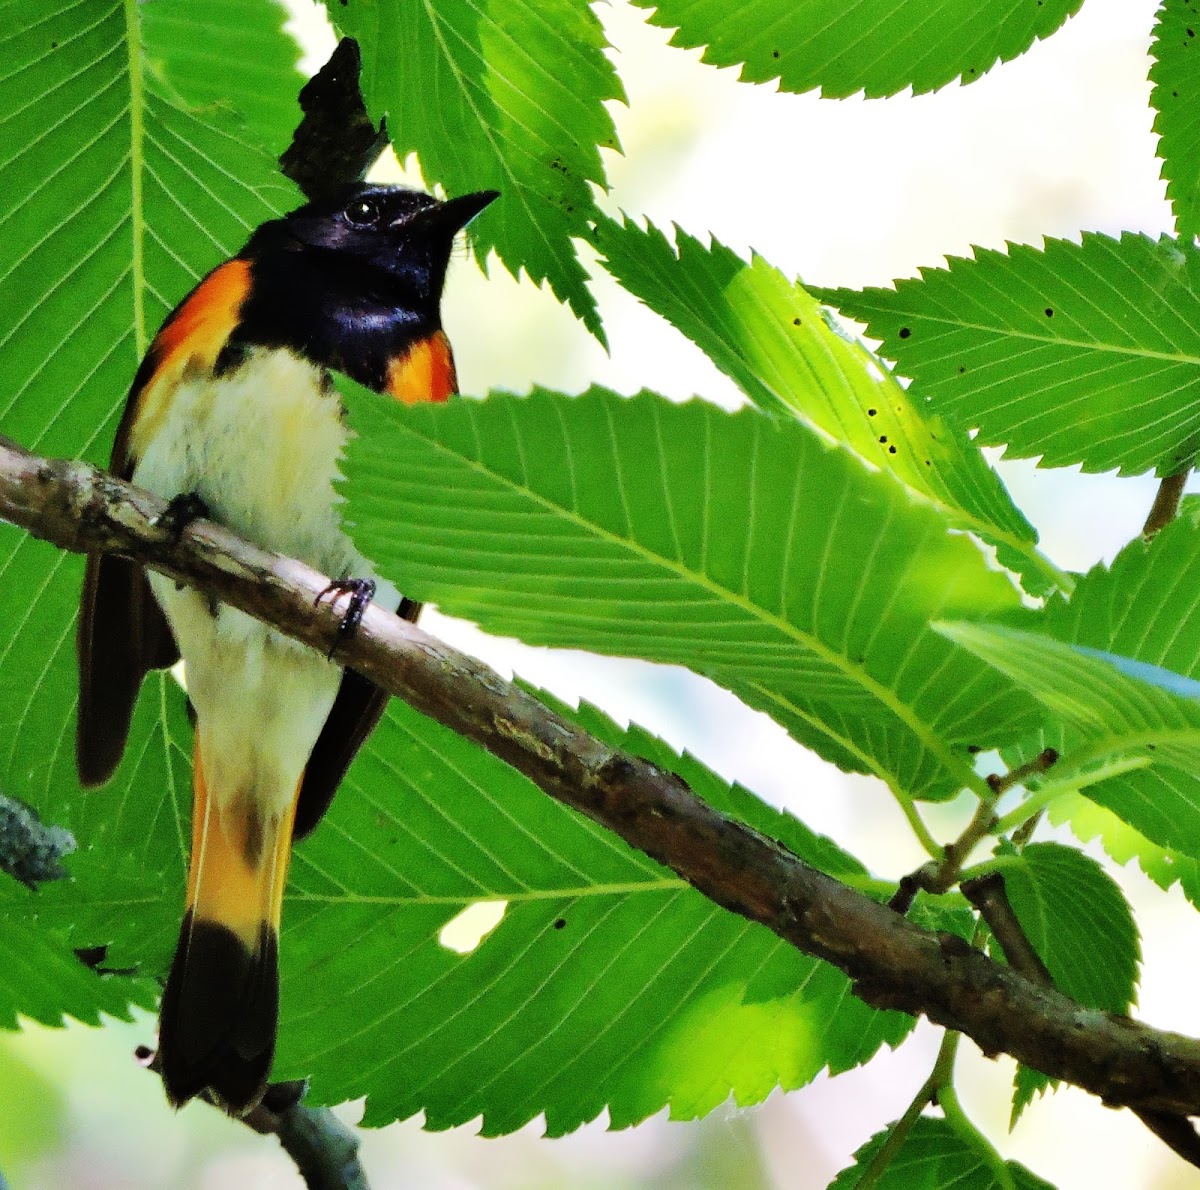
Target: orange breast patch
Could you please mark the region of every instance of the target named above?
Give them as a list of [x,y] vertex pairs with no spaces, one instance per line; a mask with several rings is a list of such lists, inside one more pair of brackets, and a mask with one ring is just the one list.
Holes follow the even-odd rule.
[[388,369],[384,391],[395,399],[407,404],[444,401],[458,391],[454,361],[449,342],[444,332],[440,330],[414,344],[405,354],[392,360]]

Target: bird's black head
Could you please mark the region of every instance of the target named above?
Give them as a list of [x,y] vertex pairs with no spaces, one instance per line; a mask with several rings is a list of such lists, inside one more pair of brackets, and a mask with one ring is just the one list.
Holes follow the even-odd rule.
[[439,303],[455,234],[497,197],[496,191],[483,191],[444,201],[414,189],[353,183],[258,228],[240,255],[251,262],[254,283],[228,354],[232,360],[241,346],[258,345],[291,347],[316,364],[346,372],[371,387],[381,387],[390,360],[440,327]]
[[282,229],[300,251],[310,250],[317,255],[335,254],[358,275],[359,284],[372,288],[392,279],[413,307],[437,309],[455,234],[497,197],[496,191],[484,191],[441,202],[422,192],[401,187],[361,184],[351,184],[328,196],[298,209],[281,221]]

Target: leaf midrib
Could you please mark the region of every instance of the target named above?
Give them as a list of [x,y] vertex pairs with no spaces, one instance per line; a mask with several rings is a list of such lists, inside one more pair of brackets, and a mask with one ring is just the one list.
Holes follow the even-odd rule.
[[[965,785],[984,796],[985,787],[972,769],[961,761],[911,708],[859,666],[827,646],[816,637],[801,632],[787,621],[711,580],[706,573],[689,570],[682,564],[653,553],[636,540],[622,537],[507,477],[437,440],[421,434],[406,422],[397,420],[395,424],[405,433],[484,478],[500,484],[512,492],[524,496],[546,510],[566,518],[569,522],[611,544],[631,551],[646,561],[706,590],[720,601],[741,608],[751,619],[775,628],[782,636],[807,649],[856,682],[902,722],[940,762]],[[860,463],[858,456],[845,450],[845,455]]]
[[1200,356],[1179,352],[1173,353],[1146,348],[1126,347],[1107,343],[1041,335],[1026,331],[960,320],[910,309],[905,311],[885,311],[888,317],[902,318],[907,315],[913,320],[950,328],[968,330],[1047,345],[1054,345],[1085,351],[1096,351],[1137,358],[1151,359],[1180,364],[1200,366]]

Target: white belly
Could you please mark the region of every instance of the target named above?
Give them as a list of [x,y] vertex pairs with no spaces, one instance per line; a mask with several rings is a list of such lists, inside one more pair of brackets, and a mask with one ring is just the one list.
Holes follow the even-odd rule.
[[[300,559],[333,577],[371,577],[372,571],[342,530],[334,486],[346,433],[337,392],[324,386],[322,372],[284,350],[256,349],[239,369],[214,382],[210,377],[181,383],[135,470],[132,480],[165,498],[194,491],[206,502],[213,520],[257,544]],[[342,670],[321,655],[236,610],[151,573],[151,587],[169,619],[183,658],[189,695],[195,707],[208,789],[223,804],[250,793],[266,812],[282,810],[291,797],[336,694]],[[390,584],[379,597],[394,608],[398,598]]]

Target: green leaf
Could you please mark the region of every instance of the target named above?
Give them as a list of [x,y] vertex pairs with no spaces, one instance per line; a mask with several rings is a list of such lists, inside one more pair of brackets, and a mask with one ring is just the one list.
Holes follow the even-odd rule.
[[[1193,643],[1200,628],[1200,500],[1186,498],[1178,518],[1159,532],[1150,543],[1135,538],[1108,567],[1098,565],[1079,581],[1070,600],[1052,599],[1042,612],[1010,620],[1010,626],[1047,634],[1062,644],[1049,646],[1054,652],[1082,645],[1082,652],[1071,655],[1060,678],[1055,678],[1049,652],[1023,679],[1046,683],[1041,699],[1065,697],[1076,709],[1060,708],[1061,726],[1043,739],[1065,757],[1042,781],[1069,793],[1073,782],[1083,785],[1087,797],[1112,811],[1157,847],[1177,854],[1152,861],[1158,879],[1194,881],[1191,862],[1200,857],[1200,788],[1192,727],[1196,705],[1189,696],[1200,676],[1200,666]],[[1136,765],[1102,779],[1105,764]],[[1102,686],[1090,693],[1081,683],[1101,680]],[[1165,739],[1159,736],[1165,724],[1178,724]]]
[[1151,49],[1155,61],[1149,74],[1154,86],[1150,102],[1157,111],[1153,129],[1160,137],[1158,152],[1162,160],[1162,176],[1167,180],[1167,194],[1173,206],[1179,237],[1189,240],[1200,232],[1200,130],[1193,116],[1200,94],[1200,51],[1195,44],[1200,25],[1191,0],[1166,0],[1159,8]]
[[679,406],[648,395],[627,400],[598,390],[576,399],[543,392],[407,409],[346,385],[351,423],[356,431],[345,465],[356,542],[407,593],[497,632],[526,640],[690,666],[773,716],[796,737],[846,769],[876,773],[904,796],[945,797],[964,785],[978,786],[967,745],[984,746],[1032,726],[1031,705],[1016,689],[930,632],[927,623],[957,606],[988,615],[1017,607],[1019,593],[1006,575],[992,570],[970,538],[952,532],[930,506],[910,500],[898,485],[795,423],[777,423],[749,409],[732,416],[699,401]]
[[1012,1106],[1009,1123],[1009,1130],[1014,1129],[1024,1111],[1035,1099],[1043,1096],[1047,1090],[1056,1090],[1059,1084],[1058,1080],[1052,1078],[1019,1062],[1014,1076]]
[[1124,1014],[1134,1002],[1140,951],[1133,915],[1119,887],[1097,862],[1074,848],[1049,842],[1029,844],[1019,855],[1009,855],[1000,860],[1008,898],[1024,932],[1052,976],[1056,987],[1085,1007]]
[[978,430],[978,444],[1007,446],[1006,455],[1018,458],[1041,456],[1046,467],[1080,463],[1085,471],[1173,473],[1190,460],[1200,445],[1200,405],[1195,398],[1200,371],[1200,250],[1188,243],[1127,233],[1117,240],[1098,234],[1084,234],[1081,244],[1047,239],[1044,250],[1011,244],[1006,252],[976,249],[974,259],[951,259],[948,269],[922,270],[921,279],[896,282],[895,289],[819,290],[817,295],[868,326],[869,335],[884,341],[883,351],[918,386],[929,407],[963,430]]
[[[375,1126],[424,1111],[428,1126],[439,1130],[482,1115],[487,1136],[512,1131],[544,1111],[551,1136],[569,1131],[608,1108],[614,1127],[623,1127],[670,1105],[673,1118],[699,1117],[727,1100],[758,1103],[776,1087],[800,1086],[826,1067],[842,1071],[908,1034],[911,1019],[870,1009],[852,997],[847,977],[700,896],[681,879],[548,797],[497,759],[395,700],[320,829],[299,847],[291,875],[281,947],[283,998],[277,1077],[312,1075],[312,1095],[326,1103],[367,1095],[365,1122]],[[625,732],[586,706],[576,716],[588,730],[615,746],[631,749],[678,773],[710,804],[786,841],[806,859],[856,877],[862,866],[828,842],[635,727]],[[442,929],[474,904],[503,902],[504,916],[474,949],[459,953],[438,941]],[[755,983],[776,989],[770,997],[746,995]]]
[[718,67],[741,65],[741,80],[762,83],[778,78],[781,91],[803,92],[819,86],[824,97],[842,98],[863,90],[870,97],[893,95],[911,86],[916,94],[932,91],[956,79],[972,83],[999,61],[1009,61],[1058,29],[1080,6],[1083,0],[1046,0],[1016,7],[1008,0],[870,0],[866,3],[832,8],[818,0],[754,0],[731,7],[716,6],[708,0],[633,0],[640,7],[652,9],[651,24],[676,29],[670,44],[688,48],[705,47],[703,61]]
[[748,264],[715,239],[708,247],[676,228],[675,250],[660,229],[604,220],[596,226],[595,243],[610,274],[696,344],[765,412],[784,411],[846,446],[867,463],[888,472],[913,493],[931,502],[948,520],[1010,550],[1022,571],[1030,572],[1040,594],[1050,585],[1069,585],[1057,569],[1036,551],[1036,535],[976,446],[914,399],[863,346],[832,327],[815,299],[756,254]]
[[0,1007],[0,1029],[19,1029],[21,1016],[51,1026],[62,1026],[67,1016],[92,1025],[101,1024],[101,1013],[129,1021],[131,1004],[149,1007],[155,1003],[158,987],[149,980],[99,973],[83,963],[76,955],[65,932],[48,927],[39,917],[39,893],[29,891],[5,876],[0,876]]
[[200,6],[189,0],[155,0],[140,9],[148,63],[188,106],[230,108],[244,119],[246,132],[276,158],[287,147],[301,115],[296,96],[305,79],[298,71],[299,47],[283,27],[289,13],[277,0],[212,0]]
[[[0,432],[46,454],[107,460],[120,406],[149,337],[173,304],[208,270],[240,247],[253,227],[291,201],[292,187],[275,173],[273,161],[218,118],[201,118],[175,101],[152,72],[143,71],[139,4],[80,5],[63,3],[9,6],[0,69],[0,389]],[[183,720],[182,695],[167,678],[149,681],[137,710],[124,765],[108,789],[84,795],[74,773],[75,627],[83,561],[34,541],[11,526],[0,524],[0,587],[19,596],[0,626],[0,789],[35,806],[45,821],[70,828],[80,843],[71,881],[45,888],[31,904],[70,933],[71,945],[90,945],[144,930],[162,955],[169,916],[177,916],[187,822],[186,761],[174,740]],[[124,888],[135,880],[150,903],[172,890],[156,922],[122,916],[120,907],[101,908],[114,880]],[[102,1010],[116,1012],[117,991],[129,998],[133,984],[116,981]],[[39,1015],[54,1012],[49,987]]]
[[[1119,887],[1097,862],[1073,848],[1054,843],[1036,843],[1003,857],[1001,870],[1010,903],[1025,934],[1050,973],[1057,988],[1086,1007],[1124,1014],[1135,1001],[1140,948],[1137,930],[1131,910]],[[1011,1128],[1035,1095],[1058,1085],[1055,1079],[1021,1065],[1015,1076]]]
[[1067,825],[1082,843],[1097,840],[1108,856],[1122,867],[1135,859],[1143,873],[1161,889],[1168,890],[1177,882],[1186,899],[1200,909],[1200,861],[1155,844],[1120,818],[1112,811],[1082,795],[1068,794],[1052,802],[1048,809],[1049,820],[1055,825]]
[[546,282],[602,343],[604,334],[584,270],[571,244],[599,215],[590,185],[606,187],[600,147],[617,149],[616,131],[604,102],[625,98],[614,68],[604,53],[607,43],[600,22],[584,0],[495,0],[488,4],[387,4],[374,0],[326,2],[338,31],[358,38],[363,54],[362,87],[373,117],[384,116],[398,156],[417,152],[424,177],[454,195],[487,188],[499,189],[503,197],[471,226],[471,238],[480,264],[493,248],[514,277],[523,269],[536,283]]
[[[1113,811],[1158,844],[1200,857],[1200,805],[1195,774],[1200,768],[1200,682],[1127,658],[1061,642],[1047,635],[1004,626],[960,623],[939,625],[939,630],[1026,687],[1069,727],[1063,756],[1046,785],[1072,793],[1078,788]],[[1104,765],[1118,760],[1116,776]]]
[[[994,1155],[958,1132],[945,1119],[922,1117],[917,1119],[880,1177],[870,1183],[872,1190],[958,1190],[1008,1190],[996,1175]],[[831,1185],[829,1190],[853,1190],[863,1184],[863,1177],[871,1168],[872,1163],[892,1134],[894,1125],[877,1134],[854,1154],[854,1165],[842,1171]],[[1053,1190],[1048,1184],[1014,1161],[1003,1164],[1016,1190]]]

